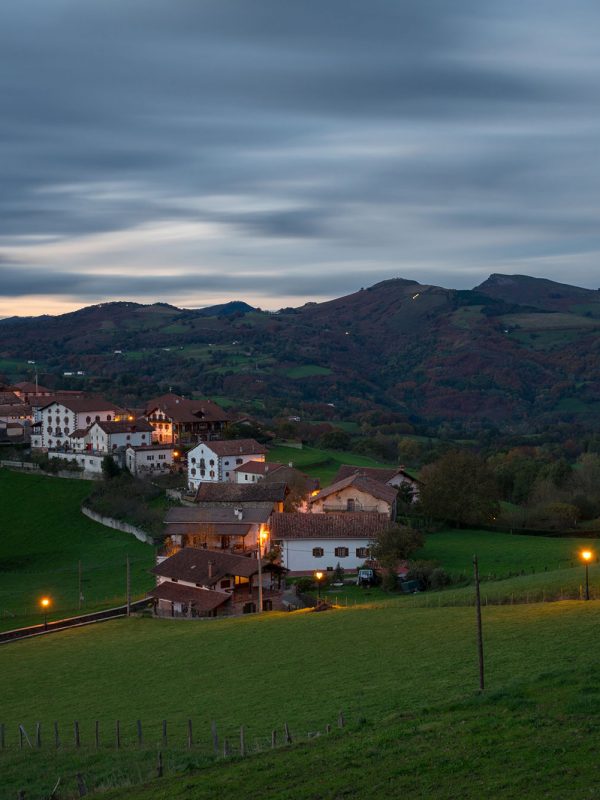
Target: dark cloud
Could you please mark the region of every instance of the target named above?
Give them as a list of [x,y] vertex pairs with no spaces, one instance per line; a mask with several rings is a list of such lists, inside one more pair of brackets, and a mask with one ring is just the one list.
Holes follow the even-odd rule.
[[[8,259],[29,263],[37,294],[108,298],[118,291],[151,298],[153,291],[199,291],[195,266],[202,264],[206,290],[294,294],[334,291],[355,273],[357,252],[370,275],[399,275],[454,285],[476,283],[492,271],[524,271],[558,277],[562,268],[581,283],[594,284],[600,175],[596,154],[599,129],[600,53],[595,36],[600,10],[585,0],[573,4],[480,0],[405,0],[305,0],[296,4],[274,0],[94,0],[5,0],[0,9],[0,175],[0,247]],[[181,219],[219,225],[219,234],[198,242],[175,239],[157,244],[143,280],[139,236],[121,237],[113,247],[54,255],[41,237],[76,243],[98,235],[147,229]],[[20,295],[18,270],[0,282],[0,296]],[[99,268],[113,266],[130,276],[103,285]],[[174,266],[172,290],[154,274]]]

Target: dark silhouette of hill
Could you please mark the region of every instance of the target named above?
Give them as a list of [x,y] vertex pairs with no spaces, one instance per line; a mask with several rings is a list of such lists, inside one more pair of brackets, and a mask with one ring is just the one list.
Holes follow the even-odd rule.
[[472,430],[491,425],[520,431],[561,421],[579,420],[590,426],[598,425],[600,402],[600,292],[524,276],[493,275],[473,290],[452,290],[401,279],[388,280],[343,297],[272,313],[259,311],[240,301],[194,310],[179,309],[166,304],[104,303],[57,317],[0,319],[0,360],[23,362],[22,378],[28,359],[35,359],[47,382],[61,383],[62,371],[85,370],[85,386],[131,401],[173,387],[186,394],[193,392],[227,397],[240,406],[261,406],[266,414],[301,412],[320,419],[334,404],[337,414],[345,416],[384,411],[401,418],[439,423],[451,419]]

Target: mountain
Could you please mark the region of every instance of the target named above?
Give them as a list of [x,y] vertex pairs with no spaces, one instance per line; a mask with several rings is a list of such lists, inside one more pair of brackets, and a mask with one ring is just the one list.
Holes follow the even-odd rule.
[[[402,279],[389,280],[334,300],[266,313],[239,301],[196,310],[179,309],[165,304],[105,303],[56,317],[0,320],[0,370],[13,380],[28,377],[33,359],[45,385],[95,389],[128,403],[168,390],[222,397],[240,409],[269,416],[300,413],[303,418],[326,419],[332,415],[359,420],[366,415],[436,428],[449,422],[469,432],[492,426],[508,430],[531,431],[561,423],[599,426],[600,414],[600,292],[523,276],[493,275],[473,290],[453,290]],[[62,373],[80,370],[85,377],[64,379]]]

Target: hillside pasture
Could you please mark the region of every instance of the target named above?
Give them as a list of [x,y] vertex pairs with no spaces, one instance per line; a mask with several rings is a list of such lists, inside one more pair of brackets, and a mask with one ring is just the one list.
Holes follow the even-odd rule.
[[24,474],[0,468],[0,507],[2,511],[0,542],[0,628],[7,629],[40,622],[39,598],[47,594],[52,601],[49,619],[56,619],[78,612],[78,562],[82,564],[83,611],[125,602],[125,563],[127,554],[131,560],[132,591],[135,596],[141,596],[153,583],[149,570],[153,562],[153,548],[130,535],[109,529],[82,516],[79,508],[91,489],[89,481]]
[[[75,772],[83,771],[90,786],[142,781],[154,766],[162,719],[168,719],[171,747],[165,755],[182,769],[210,757],[210,724],[215,719],[220,735],[235,743],[242,723],[249,743],[269,741],[270,731],[288,722],[295,736],[326,728],[343,709],[352,727],[362,718],[382,734],[395,726],[406,734],[445,739],[447,731],[468,730],[475,736],[479,714],[474,616],[472,608],[415,608],[400,600],[318,614],[302,612],[205,621],[133,619],[58,633],[35,640],[14,643],[0,648],[0,664],[5,682],[12,688],[3,703],[2,716],[7,730],[7,747],[0,755],[3,776],[2,797],[15,797],[17,788],[25,788],[33,796],[49,791],[48,775],[62,775],[65,787],[73,784]],[[600,602],[564,602],[533,605],[486,607],[483,615],[490,708],[483,715],[481,725],[491,732],[493,715],[502,709],[505,755],[526,736],[512,733],[512,711],[526,713],[543,697],[547,713],[582,715],[600,706],[597,651],[581,643],[593,641],[600,621]],[[35,753],[18,750],[17,724],[31,732],[39,721],[48,746]],[[381,771],[378,751],[360,765],[376,780]],[[197,750],[185,754],[186,720],[192,717]],[[50,741],[53,720],[57,721],[66,744],[56,753]],[[77,753],[71,744],[74,718],[79,721],[83,748]],[[295,794],[299,797],[340,797],[331,773],[326,794]],[[114,720],[122,721],[122,751],[114,754]],[[145,733],[144,748],[135,744],[135,720],[142,719]],[[94,721],[99,720],[102,746],[97,753],[93,746]],[[437,755],[440,765],[452,763],[451,744]],[[563,696],[563,686],[572,686],[571,676],[577,676],[580,692]],[[550,696],[542,690],[554,679],[556,692]],[[491,755],[490,742],[484,737],[482,747]]]

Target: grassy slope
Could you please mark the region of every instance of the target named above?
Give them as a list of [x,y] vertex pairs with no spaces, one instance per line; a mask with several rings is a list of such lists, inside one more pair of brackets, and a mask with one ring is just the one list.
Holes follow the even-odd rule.
[[425,546],[416,554],[416,558],[438,560],[449,573],[472,575],[472,556],[477,553],[482,579],[488,576],[503,577],[523,571],[530,572],[541,572],[567,568],[578,563],[578,554],[583,548],[597,549],[598,540],[513,535],[500,533],[480,531],[447,530],[442,532],[428,535]]
[[[413,716],[428,707],[433,729],[445,739],[443,716],[451,703],[460,705],[473,696],[476,683],[474,617],[472,608],[423,609],[395,600],[387,605],[312,614],[303,612],[197,623],[133,619],[57,634],[38,640],[11,644],[0,649],[0,665],[6,686],[12,687],[1,709],[8,733],[8,748],[1,756],[6,798],[18,787],[15,776],[29,774],[29,791],[47,790],[48,774],[71,776],[81,767],[92,784],[116,782],[114,771],[118,763],[121,781],[129,769],[133,781],[150,773],[162,718],[168,718],[173,734],[183,745],[185,720],[192,716],[206,756],[211,719],[217,720],[220,731],[234,741],[239,724],[246,724],[249,743],[288,720],[295,733],[323,729],[343,707],[352,721],[363,715],[373,723],[399,712]],[[597,648],[581,644],[593,642],[600,620],[600,603],[567,602],[483,609],[489,689],[510,693],[548,673],[569,668],[582,675],[598,666]],[[52,720],[58,720],[62,730],[76,718],[80,721],[85,749],[77,755],[68,746],[63,753],[20,754],[16,749],[15,726],[22,721],[30,730],[39,719],[47,736]],[[125,752],[115,761],[112,750],[89,751],[93,720],[100,719],[103,731],[112,730],[116,718],[123,720],[126,740],[132,741],[136,718],[144,720],[147,750]],[[341,797],[342,776],[335,786],[331,774],[324,795],[288,795],[292,797]],[[393,777],[374,758],[364,781]],[[461,751],[451,735],[451,762]],[[511,725],[507,719],[503,735],[513,745]],[[482,744],[487,752],[491,745],[483,730]],[[461,731],[462,711],[452,724]],[[476,729],[480,723],[472,715],[468,724]],[[294,772],[284,770],[292,784]],[[561,747],[559,738],[550,745]]]
[[320,478],[321,486],[326,486],[333,478],[342,464],[351,464],[359,466],[382,467],[389,467],[390,464],[380,462],[367,456],[341,451],[328,450],[312,447],[295,448],[279,445],[269,448],[267,460],[277,462],[287,463],[292,462],[294,466],[312,476]]
[[[78,509],[90,490],[90,482],[21,474],[2,469],[0,473],[0,505],[2,516],[0,539],[0,627],[5,629],[41,621],[37,604],[40,596],[47,594],[53,599],[51,618],[59,618],[77,610],[78,560],[82,561],[84,604],[86,609],[123,601],[125,585],[125,558],[128,553],[132,562],[132,588],[134,595],[140,594],[153,583],[148,571],[153,561],[153,548],[136,540],[133,536],[108,529],[84,517]],[[5,616],[7,610],[16,617]]]

